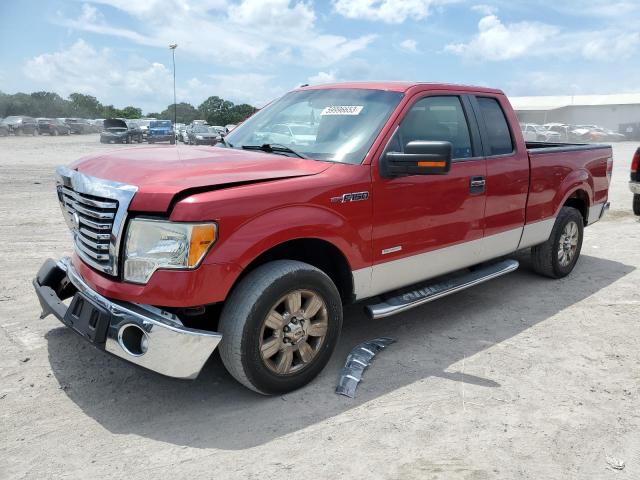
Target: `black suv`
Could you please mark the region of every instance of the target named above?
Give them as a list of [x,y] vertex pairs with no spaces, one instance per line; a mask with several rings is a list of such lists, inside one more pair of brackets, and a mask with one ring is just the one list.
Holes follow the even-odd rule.
[[40,134],[48,134],[53,136],[62,135],[70,135],[71,129],[67,124],[62,121],[58,119],[44,118],[38,118],[37,121],[38,127]]
[[18,136],[26,134],[34,135],[35,136],[39,134],[38,125],[36,121],[33,117],[25,116],[10,116],[4,119],[4,123],[8,126],[9,132],[14,134]]

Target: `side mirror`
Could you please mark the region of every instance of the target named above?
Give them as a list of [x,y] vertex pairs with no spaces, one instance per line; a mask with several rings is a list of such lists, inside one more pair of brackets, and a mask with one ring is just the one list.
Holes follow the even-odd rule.
[[442,175],[448,173],[451,166],[452,152],[453,148],[451,142],[441,141],[412,141],[407,144],[404,153],[398,152],[387,152],[382,156],[380,164],[382,177],[389,178],[412,175]]

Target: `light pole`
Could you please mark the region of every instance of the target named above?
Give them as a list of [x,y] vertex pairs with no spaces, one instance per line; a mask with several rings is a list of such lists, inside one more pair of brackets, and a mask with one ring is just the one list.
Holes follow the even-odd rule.
[[169,47],[172,51],[173,69],[173,85],[174,107],[174,129],[177,122],[177,107],[176,100],[175,67],[175,49],[176,49],[178,45],[174,43],[175,44],[170,44]]

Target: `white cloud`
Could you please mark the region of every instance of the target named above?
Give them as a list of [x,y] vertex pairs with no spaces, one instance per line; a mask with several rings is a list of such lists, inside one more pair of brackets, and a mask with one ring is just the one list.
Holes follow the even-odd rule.
[[194,100],[193,102],[196,107],[205,99],[212,95],[216,95],[226,100],[230,100],[236,103],[248,103],[259,108],[276,98],[286,93],[286,89],[276,84],[272,75],[253,73],[241,73],[237,74],[219,74],[209,75],[204,82],[195,77],[188,81],[189,93]]
[[328,72],[321,71],[314,75],[308,78],[308,83],[311,85],[323,84],[332,83],[339,81],[336,70],[332,70]]
[[491,5],[483,4],[479,4],[471,7],[472,11],[478,12],[485,16],[489,15],[493,15],[497,13],[498,9],[497,7]]
[[558,34],[559,30],[553,26],[536,22],[522,22],[504,25],[496,15],[489,15],[482,18],[478,24],[478,33],[467,43],[450,44],[445,47],[446,51],[473,58],[494,61],[509,60],[527,55],[535,55],[535,50],[542,47],[549,39]]
[[402,49],[412,53],[417,53],[418,51],[417,44],[416,40],[412,39],[406,39],[399,44]]
[[454,2],[456,0],[333,0],[333,6],[335,11],[342,16],[353,19],[361,19],[373,21],[380,21],[388,23],[401,23],[409,19],[419,20],[428,16],[433,8]]
[[125,38],[138,44],[165,48],[170,43],[179,43],[178,51],[223,65],[241,67],[261,61],[271,62],[287,62],[316,66],[327,66],[340,61],[365,48],[375,39],[376,35],[365,35],[353,38],[325,33],[317,27],[315,12],[311,3],[297,0],[243,0],[236,2],[213,0],[202,2],[176,2],[169,0],[128,1],[124,0],[94,0],[94,3],[107,4],[126,13],[138,21],[136,28],[120,28],[108,24],[94,5],[83,5],[80,16],[74,19],[58,18],[57,23],[77,30]]
[[[93,95],[104,104],[113,104],[117,107],[132,105],[142,107],[144,111],[155,111],[162,110],[173,101],[173,87],[172,72],[170,68],[160,63],[150,63],[138,57],[123,58],[107,48],[97,49],[81,39],[68,48],[56,52],[39,55],[30,59],[24,64],[23,72],[28,79],[46,89],[55,86],[55,91],[64,96],[76,92]],[[185,87],[177,86],[177,101],[187,101],[197,106],[206,98],[212,95],[217,95],[237,103],[246,102],[259,106],[284,93],[285,89],[275,83],[271,75],[247,72],[239,74],[226,74],[210,75],[203,81],[197,78],[192,78]]]
[[611,62],[630,58],[640,52],[640,30],[630,30],[611,27],[601,30],[563,31],[557,26],[536,22],[522,22],[505,24],[495,15],[488,15],[479,20],[477,33],[468,42],[448,44],[444,50],[473,60],[504,61],[527,57],[544,57],[581,58],[589,60]]

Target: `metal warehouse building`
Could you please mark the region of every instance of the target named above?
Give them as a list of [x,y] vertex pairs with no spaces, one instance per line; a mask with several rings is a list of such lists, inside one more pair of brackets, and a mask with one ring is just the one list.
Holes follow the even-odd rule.
[[586,125],[598,125],[640,139],[640,92],[630,94],[592,95],[511,97],[510,100],[521,122],[542,124],[549,123],[560,123]]

